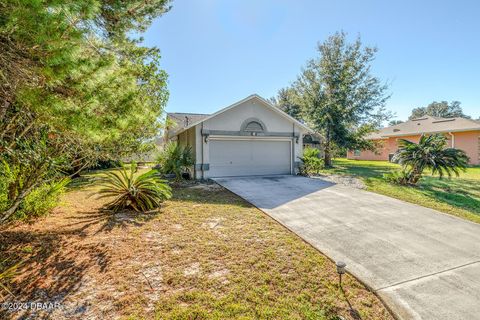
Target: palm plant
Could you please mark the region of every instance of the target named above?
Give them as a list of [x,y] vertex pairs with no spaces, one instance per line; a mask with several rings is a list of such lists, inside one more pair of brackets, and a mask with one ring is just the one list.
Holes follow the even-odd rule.
[[392,160],[402,165],[405,173],[404,178],[404,183],[416,185],[422,176],[425,169],[431,170],[432,174],[438,174],[441,179],[445,175],[452,176],[452,173],[458,176],[460,169],[464,171],[468,163],[469,159],[465,152],[461,150],[453,148],[446,148],[446,136],[440,134],[422,135],[418,144],[404,139],[399,139],[399,148],[394,155]]
[[186,172],[190,174],[190,169],[195,163],[191,147],[186,146],[182,146],[175,142],[168,142],[165,146],[162,152],[157,156],[157,162],[160,166],[160,172],[164,174],[174,174],[177,181],[182,179],[182,174]]
[[124,168],[118,172],[108,172],[100,181],[103,187],[98,193],[101,196],[98,198],[115,197],[111,202],[107,204],[106,208],[115,212],[127,209],[131,209],[138,212],[144,212],[158,208],[163,201],[172,197],[170,186],[165,181],[161,179],[155,171],[150,171],[136,177],[134,175],[136,166],[132,165],[129,172]]
[[300,173],[303,175],[319,174],[320,170],[322,169],[324,164],[323,159],[320,159],[320,150],[315,148],[306,147],[303,152],[303,156],[298,158],[302,161],[302,165],[300,168]]
[[9,289],[9,286],[13,277],[17,274],[17,270],[20,265],[20,263],[11,264],[9,260],[5,259],[6,260],[0,261],[0,301],[8,294],[12,294]]

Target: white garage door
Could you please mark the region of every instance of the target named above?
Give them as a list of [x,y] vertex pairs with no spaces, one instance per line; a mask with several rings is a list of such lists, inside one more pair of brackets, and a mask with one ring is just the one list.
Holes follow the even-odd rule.
[[209,147],[209,161],[210,165],[208,175],[210,177],[235,176],[258,175],[291,174],[291,146],[289,141],[261,140],[215,140],[211,139]]

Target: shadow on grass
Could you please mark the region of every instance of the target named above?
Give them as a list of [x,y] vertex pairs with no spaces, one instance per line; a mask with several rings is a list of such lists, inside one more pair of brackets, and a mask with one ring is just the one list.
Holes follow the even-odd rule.
[[420,184],[419,189],[425,195],[435,200],[460,208],[467,210],[477,215],[480,215],[480,185],[477,181],[464,179],[440,179],[432,177],[426,177]]
[[[84,243],[75,243],[71,238],[75,236],[83,236],[83,229],[79,228],[66,231],[64,228],[58,230],[39,231],[34,229],[24,230],[4,230],[0,232],[0,253],[2,257],[7,257],[15,261],[23,261],[12,284],[11,291],[13,295],[7,298],[5,302],[25,302],[60,303],[68,296],[80,288],[82,280],[92,267],[96,267],[100,272],[104,272],[110,260],[107,248],[104,244]],[[35,310],[25,310],[17,311],[13,314],[8,314],[6,309],[0,309],[0,318],[5,319],[14,317],[22,319],[32,319],[38,316]]]
[[73,179],[68,183],[66,187],[68,191],[79,190],[86,187],[93,185],[96,179],[94,176],[88,175],[84,175],[86,176],[81,176]]
[[343,295],[343,296],[347,303],[349,307],[349,313],[351,317],[355,320],[360,320],[362,319],[360,314],[353,306],[348,298],[344,289],[343,286],[340,286],[340,289]]
[[[461,174],[460,178],[445,178],[441,179],[437,176],[425,176],[420,182],[418,187],[412,187],[419,195],[430,199],[440,203],[449,205],[453,207],[466,210],[476,215],[480,215],[480,184],[478,179],[472,178],[472,173],[470,172],[465,174]],[[357,163],[350,161],[339,160],[335,162],[336,167],[329,169],[328,172],[350,175],[364,178],[368,184],[384,183],[388,183],[382,178],[383,174],[398,170],[400,167],[393,164],[387,164],[383,165],[379,163],[371,164],[365,161]]]
[[205,203],[206,204],[233,205],[245,208],[251,208],[254,206],[241,198],[239,196],[220,186],[215,183],[212,184],[200,184],[193,187],[177,188],[173,189],[173,198],[168,201],[175,202],[190,202],[193,204]]
[[384,174],[394,172],[394,168],[386,166],[365,167],[357,166],[346,165],[342,165],[333,169],[335,173],[340,173],[359,177],[372,178],[381,178]]
[[77,215],[68,219],[76,221],[65,226],[68,227],[77,226],[81,229],[84,230],[91,227],[97,227],[95,234],[102,232],[109,232],[116,228],[124,228],[131,226],[140,227],[145,223],[155,218],[161,211],[157,210],[145,213],[141,213],[130,211],[115,213],[109,210],[102,210],[98,210],[81,212]]

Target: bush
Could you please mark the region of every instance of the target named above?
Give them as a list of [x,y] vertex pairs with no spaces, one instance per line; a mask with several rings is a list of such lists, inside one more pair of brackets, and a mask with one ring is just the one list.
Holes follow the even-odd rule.
[[12,189],[12,184],[19,178],[18,172],[19,168],[12,168],[7,162],[3,161],[0,164],[0,213],[7,209],[10,205],[11,199],[10,201],[11,194],[16,191]]
[[123,166],[123,165],[122,161],[118,160],[113,160],[109,159],[111,160],[99,160],[93,165],[85,169],[90,170],[96,170],[105,169],[118,168]]
[[388,182],[396,184],[404,185],[408,185],[411,178],[411,172],[404,170],[400,170],[402,171],[396,171],[389,173],[383,174],[383,178]]
[[[45,183],[33,189],[22,201],[18,209],[9,219],[12,220],[25,220],[46,215],[58,204],[60,197],[65,191],[65,187],[69,183],[70,179],[62,179],[62,180]],[[18,194],[18,190],[24,182],[19,172],[20,168],[13,166],[9,166],[5,161],[0,164],[0,212],[9,208],[12,203],[12,199]]]
[[66,185],[71,181],[68,177],[59,181],[44,184],[39,187],[34,189],[31,193],[26,196],[18,211],[13,215],[12,219],[17,220],[26,220],[47,215],[54,208],[58,205],[60,198],[65,192]]
[[100,179],[103,188],[97,193],[102,195],[98,198],[115,197],[112,201],[107,204],[106,208],[115,212],[118,212],[126,209],[130,209],[139,212],[144,212],[158,208],[164,200],[171,198],[171,189],[165,181],[161,180],[157,172],[153,170],[136,177],[134,175],[136,169],[136,165],[132,164],[129,172],[124,168],[116,172],[108,172],[105,177]]
[[300,172],[302,175],[306,175],[319,174],[324,165],[323,159],[319,159],[320,151],[319,149],[308,147],[303,150],[303,157],[298,157],[302,162],[300,168]]
[[187,147],[182,146],[175,142],[168,142],[165,146],[162,152],[158,155],[157,160],[159,167],[159,171],[163,174],[174,174],[176,179],[177,180],[181,180],[184,173],[188,173],[189,176],[191,176],[190,172],[190,168],[195,164],[194,158],[191,147],[185,146]]

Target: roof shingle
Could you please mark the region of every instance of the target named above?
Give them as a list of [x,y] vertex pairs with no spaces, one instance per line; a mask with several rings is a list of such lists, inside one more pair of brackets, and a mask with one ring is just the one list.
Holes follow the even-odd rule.
[[383,128],[376,132],[370,134],[365,138],[370,139],[381,139],[389,137],[402,136],[417,135],[427,133],[458,132],[459,131],[471,131],[480,130],[480,122],[478,121],[459,117],[455,118],[445,118],[426,116],[425,117],[414,119],[392,126]]
[[187,127],[192,124],[202,120],[208,117],[209,115],[210,114],[188,113],[167,113],[167,118],[171,120],[177,124],[173,127],[167,129],[169,130],[171,135],[174,135],[176,132],[181,130]]

